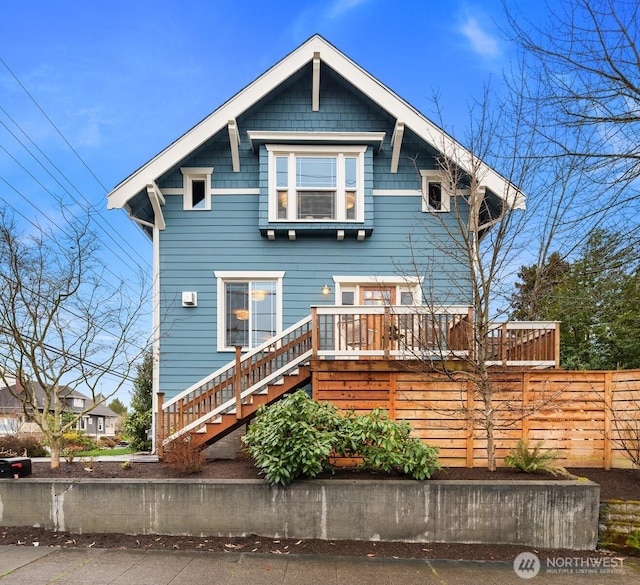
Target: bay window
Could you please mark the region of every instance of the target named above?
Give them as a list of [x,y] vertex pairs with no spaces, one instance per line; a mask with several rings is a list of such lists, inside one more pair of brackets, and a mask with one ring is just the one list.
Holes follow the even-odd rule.
[[270,221],[309,222],[337,222],[362,221],[364,196],[363,183],[365,146],[343,146],[338,153],[334,148],[325,146],[289,147],[266,145],[269,152],[270,204]]

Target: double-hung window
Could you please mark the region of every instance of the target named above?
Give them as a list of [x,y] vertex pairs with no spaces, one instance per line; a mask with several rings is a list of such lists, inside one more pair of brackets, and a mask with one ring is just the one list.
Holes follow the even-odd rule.
[[266,145],[269,152],[269,167],[270,221],[303,222],[339,222],[362,221],[364,202],[364,146],[342,146],[338,152],[333,148],[325,146],[290,147]]
[[275,336],[282,328],[282,282],[283,272],[264,272],[246,273],[231,271],[219,271],[215,273],[218,280],[218,348],[230,350],[237,346],[247,349],[255,348]]

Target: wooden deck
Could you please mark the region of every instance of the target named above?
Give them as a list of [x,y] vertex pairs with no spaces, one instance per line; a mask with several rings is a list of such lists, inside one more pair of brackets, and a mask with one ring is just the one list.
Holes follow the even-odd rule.
[[[233,361],[166,402],[159,396],[157,427],[157,448],[159,455],[171,441],[193,431],[201,444],[210,444],[251,419],[259,405],[271,403],[287,393],[316,381],[314,365],[323,361],[338,362],[361,361],[369,363],[410,362],[460,362],[472,357],[475,351],[471,308],[454,306],[436,308],[397,306],[381,306],[333,307],[313,307],[310,315],[259,347],[244,353],[238,347]],[[557,366],[559,358],[559,332],[557,323],[495,324],[490,330],[489,343],[491,363],[513,366],[548,367]],[[347,364],[337,369],[344,372],[343,385],[349,384]]]

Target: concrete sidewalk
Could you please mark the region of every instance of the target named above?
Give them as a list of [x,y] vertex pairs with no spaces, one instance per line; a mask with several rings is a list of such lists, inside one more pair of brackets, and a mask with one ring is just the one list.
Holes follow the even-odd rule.
[[[521,579],[514,570],[513,563],[444,561],[440,560],[402,560],[371,558],[269,555],[245,553],[208,553],[119,550],[113,549],[68,549],[10,546],[0,546],[0,580],[3,584],[30,585],[91,583],[97,585],[186,585],[218,584],[231,585],[262,584],[305,585],[461,585],[481,583],[485,585],[508,585],[527,582],[549,584],[572,583],[603,584],[640,584],[640,562],[626,558],[614,573],[605,573],[603,568],[594,574],[547,574],[544,568],[532,579]],[[589,553],[578,553],[584,558]]]

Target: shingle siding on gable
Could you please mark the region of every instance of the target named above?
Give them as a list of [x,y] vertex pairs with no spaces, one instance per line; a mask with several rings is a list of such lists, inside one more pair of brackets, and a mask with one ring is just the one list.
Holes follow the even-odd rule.
[[[286,271],[283,283],[284,328],[309,315],[311,305],[333,304],[334,275],[364,276],[397,275],[403,266],[411,273],[409,234],[413,236],[416,248],[425,247],[425,290],[434,292],[439,302],[467,304],[471,299],[458,286],[464,279],[448,245],[443,250],[434,244],[433,233],[439,234],[443,241],[451,239],[441,221],[454,221],[453,216],[422,214],[420,196],[371,196],[372,189],[419,190],[420,180],[410,157],[418,156],[419,168],[434,168],[435,164],[424,144],[406,130],[398,174],[390,174],[391,149],[389,143],[395,121],[369,101],[361,99],[335,80],[332,74],[323,69],[319,113],[311,110],[311,67],[271,99],[265,100],[237,120],[241,138],[239,174],[232,171],[228,134],[222,131],[159,181],[160,189],[183,187],[179,166],[214,167],[211,186],[215,189],[267,189],[266,157],[250,150],[246,130],[300,131],[385,131],[386,136],[382,152],[370,155],[366,174],[368,217],[373,221],[373,234],[361,242],[352,237],[337,242],[334,228],[329,235],[320,236],[301,233],[295,242],[281,236],[272,242],[260,234],[259,223],[266,220],[266,200],[255,194],[214,194],[210,211],[183,211],[182,195],[167,195],[163,212],[167,228],[159,233],[161,310],[160,319],[160,390],[169,398],[231,360],[234,353],[217,351],[217,296],[215,271],[232,270],[255,271]],[[194,308],[182,308],[181,291],[198,291],[198,305]],[[320,293],[324,283],[332,287],[330,302]],[[430,240],[425,240],[426,230],[423,221],[430,224]]]

